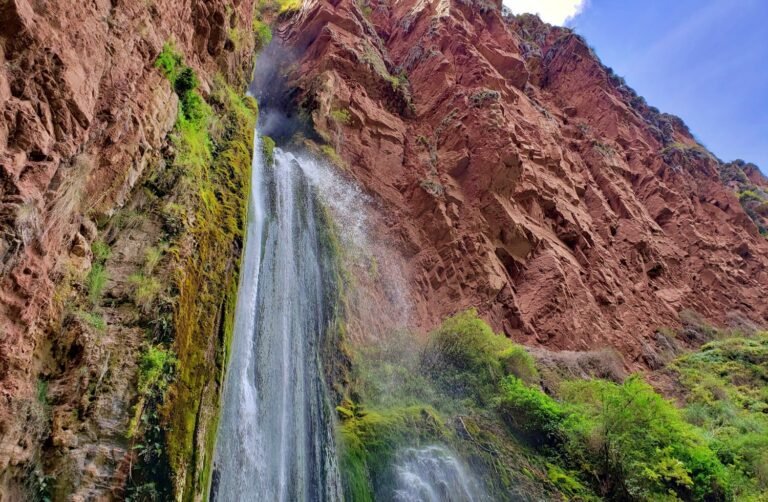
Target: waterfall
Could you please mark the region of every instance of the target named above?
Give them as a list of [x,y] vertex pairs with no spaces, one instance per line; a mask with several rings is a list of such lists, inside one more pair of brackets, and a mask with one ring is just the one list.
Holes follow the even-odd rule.
[[215,452],[211,499],[225,501],[334,501],[342,498],[334,444],[333,421],[327,398],[320,355],[324,333],[331,320],[336,292],[332,257],[324,238],[316,192],[301,165],[307,160],[276,148],[274,152],[274,166],[264,166],[258,133],[255,138],[248,223],[243,266],[235,315],[235,324]]
[[443,446],[436,445],[419,448],[407,448],[400,452],[394,464],[395,486],[394,493],[391,499],[400,502],[467,502],[488,500],[486,495],[468,468],[458,459],[456,455]]

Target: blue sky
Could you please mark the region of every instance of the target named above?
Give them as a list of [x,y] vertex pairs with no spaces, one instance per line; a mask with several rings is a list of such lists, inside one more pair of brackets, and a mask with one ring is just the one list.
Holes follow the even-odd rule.
[[503,0],[514,11],[538,11],[545,21],[569,26],[585,37],[606,65],[611,67],[651,104],[663,111],[681,116],[698,140],[725,161],[739,158],[756,163],[764,173],[768,172],[768,0]]

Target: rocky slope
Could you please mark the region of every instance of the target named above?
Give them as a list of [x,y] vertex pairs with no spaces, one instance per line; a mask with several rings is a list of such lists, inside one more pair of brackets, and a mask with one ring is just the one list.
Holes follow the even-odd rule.
[[476,305],[493,326],[520,342],[552,349],[585,350],[609,346],[619,350],[628,368],[657,367],[661,362],[665,328],[680,327],[679,311],[693,311],[716,324],[768,322],[765,294],[768,289],[768,245],[729,188],[719,178],[720,161],[698,144],[681,120],[650,107],[599,61],[583,39],[566,29],[545,25],[533,16],[503,16],[499,4],[480,0],[423,0],[408,2],[308,1],[300,14],[282,23],[278,32],[288,50],[299,59],[284,68],[288,86],[279,101],[293,103],[336,152],[330,154],[381,202],[386,222],[383,230],[406,259],[419,323],[428,328],[448,314]]
[[[199,201],[183,185],[170,183],[170,194],[147,188],[184,148],[183,140],[169,138],[180,110],[178,93],[154,63],[168,41],[199,78],[200,93],[220,116],[219,129],[241,126],[244,137],[228,131],[226,141],[211,140],[220,151],[227,151],[234,138],[244,142],[245,169],[231,175],[221,193],[239,187],[238,202],[226,210],[236,214],[244,208],[253,120],[243,119],[232,98],[217,98],[229,84],[241,94],[250,78],[254,40],[251,27],[254,1],[38,2],[11,0],[0,6],[0,295],[0,500],[26,500],[32,492],[41,497],[69,494],[75,501],[121,493],[130,467],[140,461],[132,449],[143,436],[146,419],[144,395],[137,402],[137,383],[152,386],[139,370],[163,344],[175,343],[180,362],[211,384],[183,381],[186,388],[172,390],[165,414],[198,416],[195,423],[172,428],[187,444],[171,461],[183,489],[187,467],[194,473],[205,455],[198,451],[195,460],[183,457],[192,446],[190,426],[205,436],[210,413],[200,403],[216,403],[215,374],[226,299],[237,279],[238,229],[209,237],[199,220],[181,220],[174,241],[163,226],[170,218],[160,210],[183,206],[191,215]],[[177,267],[205,252],[218,265],[202,270],[191,265],[176,273]],[[176,337],[174,342],[157,338],[161,320]],[[184,326],[185,316],[194,321],[196,333]],[[199,283],[212,277],[219,279],[209,287]],[[239,153],[228,153],[231,162],[237,162]]]

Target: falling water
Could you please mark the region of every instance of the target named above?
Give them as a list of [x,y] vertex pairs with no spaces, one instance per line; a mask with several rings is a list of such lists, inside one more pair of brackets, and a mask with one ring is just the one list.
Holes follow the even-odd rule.
[[239,288],[230,361],[224,390],[222,412],[217,439],[211,499],[225,501],[332,501],[341,499],[341,484],[336,462],[331,414],[327,399],[320,355],[323,336],[331,319],[335,294],[333,262],[325,238],[315,191],[303,170],[302,163],[307,161],[276,148],[274,167],[264,165],[258,134],[255,141],[247,236],[242,278]]
[[446,448],[438,444],[421,448],[408,448],[401,451],[394,465],[395,487],[392,499],[398,502],[464,502],[483,501],[487,500],[483,490],[472,474],[456,455]]

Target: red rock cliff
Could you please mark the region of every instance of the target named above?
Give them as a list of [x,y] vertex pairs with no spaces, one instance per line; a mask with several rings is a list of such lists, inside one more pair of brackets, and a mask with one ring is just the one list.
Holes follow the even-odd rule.
[[427,328],[443,316],[473,305],[495,326],[520,342],[560,349],[618,348],[631,368],[655,364],[654,331],[679,325],[678,312],[690,308],[717,325],[745,318],[765,324],[768,313],[764,300],[768,285],[768,244],[742,209],[736,196],[718,178],[719,161],[695,141],[681,120],[654,110],[602,65],[583,39],[566,29],[544,25],[534,16],[504,17],[497,5],[477,0],[374,1],[370,2],[311,0],[299,15],[281,25],[281,38],[300,60],[288,69],[294,100],[310,117],[315,129],[336,149],[354,177],[382,202],[388,232],[406,258],[421,324]]
[[[243,90],[250,75],[253,51],[252,22],[253,0],[233,0],[46,2],[12,0],[0,2],[0,500],[22,500],[21,484],[55,482],[33,471],[41,462],[65,465],[67,472],[56,472],[52,478],[77,480],[67,490],[75,501],[104,496],[117,482],[114,476],[131,452],[125,437],[136,385],[136,359],[144,334],[139,326],[120,326],[110,311],[106,315],[106,333],[98,334],[62,327],[62,312],[69,293],[62,289],[71,270],[87,271],[91,264],[91,243],[96,237],[96,219],[105,219],[126,203],[144,172],[163,163],[161,150],[176,119],[178,98],[154,63],[165,42],[171,41],[200,78],[202,94],[209,93],[216,72]],[[115,261],[142,260],[147,233],[125,234]],[[42,414],[52,418],[52,452],[40,459],[39,448],[48,435]],[[86,406],[79,405],[85,391],[99,397]],[[93,391],[103,384],[106,373],[115,383],[107,390]],[[122,277],[123,288],[135,289]],[[106,289],[120,289],[113,280]]]

